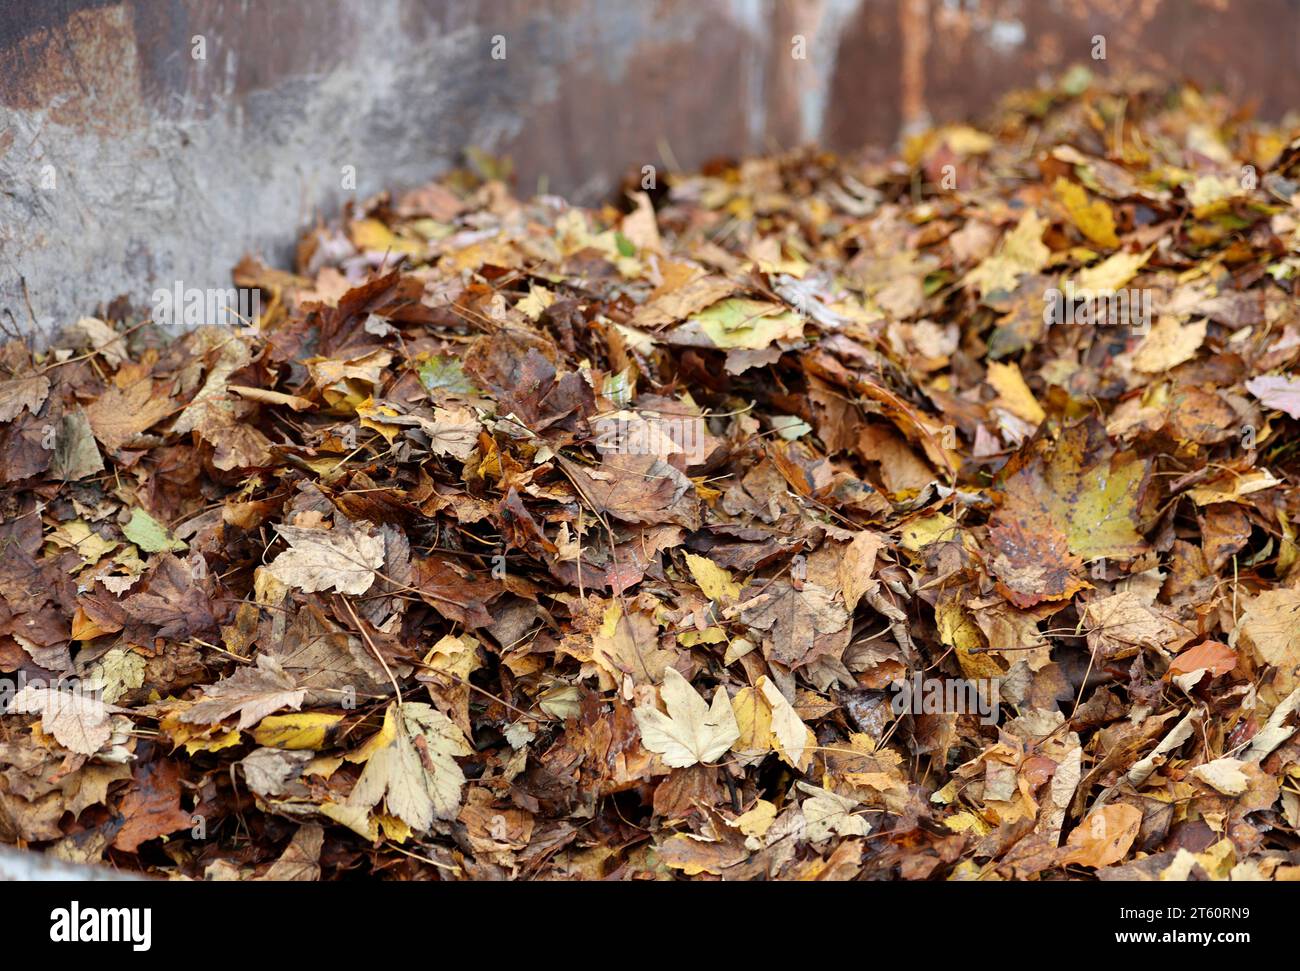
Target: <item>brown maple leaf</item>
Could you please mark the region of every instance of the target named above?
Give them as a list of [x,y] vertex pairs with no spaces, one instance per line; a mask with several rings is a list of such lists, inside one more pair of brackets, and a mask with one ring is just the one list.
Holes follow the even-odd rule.
[[113,842],[115,848],[132,853],[137,851],[141,843],[190,827],[193,823],[192,813],[181,808],[181,772],[177,763],[167,759],[157,759],[142,762],[135,771],[133,785],[129,788],[118,809],[124,821]]

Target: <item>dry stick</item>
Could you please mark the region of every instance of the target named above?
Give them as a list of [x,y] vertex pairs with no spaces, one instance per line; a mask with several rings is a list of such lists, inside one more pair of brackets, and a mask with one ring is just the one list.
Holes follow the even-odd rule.
[[599,510],[596,503],[586,491],[562,464],[557,464],[557,468],[562,472],[584,501],[588,504],[600,523],[605,527],[611,543],[611,555],[613,555],[613,548],[615,541],[613,532],[608,522]]
[[578,554],[576,562],[576,569],[580,598],[585,604],[586,599],[582,569],[582,538],[585,527],[584,518],[585,509],[579,504],[578,520],[576,526],[578,549]]
[[556,719],[543,712],[540,716],[536,713],[523,710],[515,706],[496,695],[477,685],[450,672],[440,670],[424,662],[416,662],[418,666],[435,672],[439,675],[447,677],[475,691],[513,711],[521,716],[542,721],[551,721]]
[[191,636],[191,641],[209,649],[213,650],[228,656],[242,664],[249,664],[254,663],[253,659],[241,656],[216,645],[210,643],[200,638]]
[[54,362],[45,366],[37,373],[42,375],[57,367],[91,358],[98,354],[106,347],[114,343],[119,339],[123,339],[150,322],[145,320],[117,334],[115,338],[81,355],[62,361]]
[[[370,570],[377,576],[401,590],[413,593],[422,598],[427,596],[463,608],[467,605],[459,601],[415,588],[395,580],[377,569],[370,567],[360,560],[338,551],[341,556]],[[403,700],[397,681],[375,645],[362,625],[349,600],[345,596],[341,598],[371,650],[380,662],[394,687],[399,703]],[[540,720],[555,720],[549,716],[542,717],[518,708],[478,686],[449,672],[437,672],[451,678],[473,690],[486,696],[523,716]],[[436,670],[423,662],[419,662],[421,666]]]
[[342,597],[343,602],[366,643],[383,668],[394,688],[399,705],[403,703],[401,688],[391,669],[360,620],[350,602],[346,597]]
[[1087,687],[1089,678],[1094,666],[1097,654],[1097,650],[1089,649],[1090,659],[1088,667],[1081,681],[1080,688],[1069,718],[1062,724],[1072,724],[1079,708],[1082,702],[1082,699]]
[[390,840],[385,843],[386,846],[412,858],[439,868],[456,873],[464,872],[458,867],[440,862],[405,849],[396,843]]
[[[605,516],[600,512],[596,503],[576,479],[562,463],[557,463],[557,467],[565,476],[577,492],[582,500],[586,502],[593,514],[604,527],[608,538],[610,553],[616,576],[618,569],[617,541],[613,530]],[[624,591],[620,590],[618,598],[623,611],[627,614],[627,606],[624,596]],[[643,657],[638,653],[638,659],[642,664],[643,671],[649,676],[649,672]],[[581,546],[580,544],[578,569],[581,570]],[[579,571],[579,580],[581,576]]]
[[[428,591],[413,587],[396,580],[358,558],[351,556],[340,549],[333,551],[342,558],[371,572],[376,576],[391,584],[398,590],[414,594],[421,598],[428,597],[461,608],[469,608],[466,603]],[[262,555],[263,565],[265,565],[265,555],[271,544],[268,544]]]

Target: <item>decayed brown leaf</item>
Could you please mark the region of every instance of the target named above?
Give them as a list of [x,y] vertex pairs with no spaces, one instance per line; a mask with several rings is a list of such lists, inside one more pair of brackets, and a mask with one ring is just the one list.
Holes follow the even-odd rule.
[[134,775],[134,782],[127,790],[119,808],[125,822],[113,841],[113,847],[126,852],[135,852],[143,842],[193,826],[193,814],[182,808],[181,771],[176,762],[166,759],[141,763]]
[[260,655],[256,667],[242,667],[229,677],[205,689],[203,696],[179,716],[182,722],[210,725],[216,724],[237,713],[240,717],[238,727],[242,729],[252,727],[265,716],[286,707],[296,709],[302,704],[305,693],[283,669],[279,662],[270,655]]

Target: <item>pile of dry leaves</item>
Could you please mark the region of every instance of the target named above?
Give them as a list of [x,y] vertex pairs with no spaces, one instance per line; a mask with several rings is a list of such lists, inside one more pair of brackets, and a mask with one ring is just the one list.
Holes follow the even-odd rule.
[[194,879],[499,878],[725,879],[1296,878],[1300,819],[1300,602],[1299,379],[1300,145],[1195,91],[1139,82],[1108,91],[1075,72],[1054,88],[1012,98],[983,131],[954,125],[912,140],[900,158],[839,159],[810,151],[723,165],[630,194],[626,211],[513,199],[501,181],[467,172],[397,198],[380,197],[303,236],[292,274],[247,258],[233,276],[264,301],[259,326],[205,326],[173,341],[125,310],[79,321],[47,352],[10,341],[0,352],[0,662],[8,712],[0,723],[0,838],[69,859]]

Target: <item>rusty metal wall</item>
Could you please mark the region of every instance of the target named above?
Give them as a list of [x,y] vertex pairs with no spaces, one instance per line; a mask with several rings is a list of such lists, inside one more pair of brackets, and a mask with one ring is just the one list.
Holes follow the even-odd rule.
[[[451,165],[467,144],[514,157],[521,192],[543,186],[584,202],[608,195],[624,174],[646,164],[696,166],[706,159],[819,140],[839,149],[893,141],[904,127],[979,114],[999,92],[1081,59],[1104,71],[1143,67],[1221,87],[1277,118],[1298,101],[1299,0],[491,0],[0,0],[0,326],[22,332],[59,326],[123,293],[141,301],[158,285],[224,286],[229,268],[248,249],[285,261],[296,230],[349,196],[416,184]],[[1088,61],[1095,34],[1107,38],[1107,61]],[[355,168],[356,190],[344,188],[345,165]],[[807,57],[794,57],[796,34],[805,39]]]

